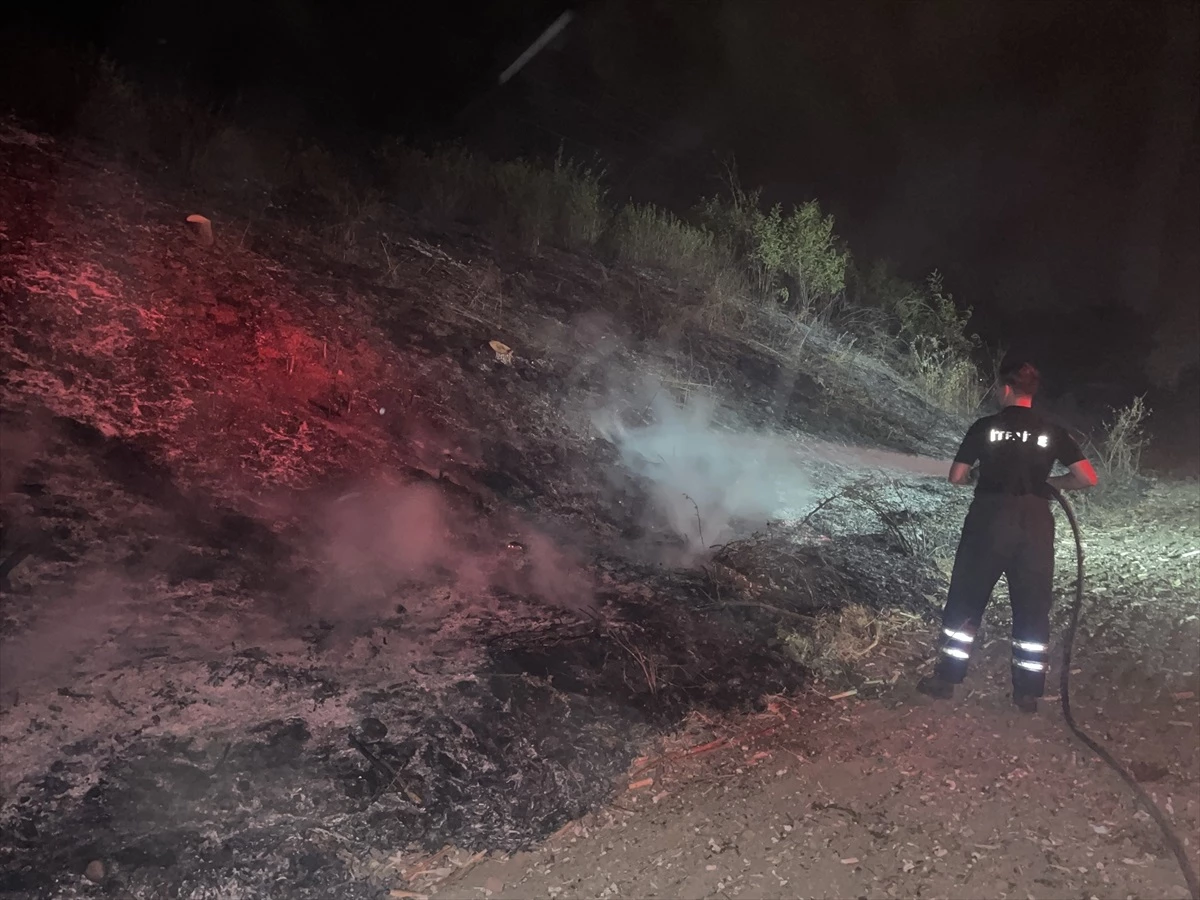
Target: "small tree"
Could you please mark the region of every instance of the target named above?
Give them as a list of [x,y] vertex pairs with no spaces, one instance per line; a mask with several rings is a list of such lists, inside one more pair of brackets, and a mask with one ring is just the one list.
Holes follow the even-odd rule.
[[893,313],[898,317],[900,338],[910,343],[920,339],[933,341],[940,347],[957,355],[968,356],[979,345],[977,336],[968,334],[967,328],[973,309],[969,307],[960,311],[953,301],[953,295],[946,291],[941,273],[935,269],[927,278],[924,291],[912,285],[911,290],[894,300]]
[[787,211],[779,203],[763,211],[760,190],[747,191],[742,188],[732,163],[726,171],[726,195],[705,199],[698,208],[697,216],[727,256],[743,268],[753,292],[760,301],[777,302],[790,307],[805,319],[826,309],[844,292],[849,253],[839,247],[832,216],[822,214],[819,204],[814,200]]
[[813,200],[802,205],[780,222],[784,233],[785,257],[784,270],[792,279],[798,296],[791,298],[805,316],[818,304],[826,307],[844,292],[849,253],[838,248],[832,215],[823,215],[817,201]]
[[1148,443],[1144,426],[1151,412],[1144,402],[1144,396],[1137,396],[1126,406],[1114,411],[1111,419],[1105,423],[1103,439],[1099,447],[1099,460],[1102,470],[1108,478],[1117,481],[1130,481],[1139,474],[1142,454]]

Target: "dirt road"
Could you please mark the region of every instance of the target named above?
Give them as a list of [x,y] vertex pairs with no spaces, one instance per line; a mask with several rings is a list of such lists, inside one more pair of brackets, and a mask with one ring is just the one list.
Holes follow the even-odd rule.
[[[1004,692],[1004,661],[994,659],[986,680],[976,674],[972,696],[940,706],[900,688],[870,702],[811,700],[719,729],[731,739],[718,750],[642,768],[612,806],[567,829],[535,852],[479,864],[460,881],[435,892],[437,897],[840,898],[862,897],[979,898],[1121,897],[1187,898],[1174,858],[1164,849],[1157,827],[1136,805],[1120,780],[1071,737],[1053,703],[1034,717],[1014,712]],[[1102,713],[1085,703],[1082,714],[1094,731],[1111,738],[1180,827],[1194,855],[1197,846],[1200,799],[1197,795],[1197,706],[1190,700],[1149,706],[1106,703]],[[693,746],[704,747],[711,739],[708,732],[692,736]],[[755,739],[740,736],[773,727]]]

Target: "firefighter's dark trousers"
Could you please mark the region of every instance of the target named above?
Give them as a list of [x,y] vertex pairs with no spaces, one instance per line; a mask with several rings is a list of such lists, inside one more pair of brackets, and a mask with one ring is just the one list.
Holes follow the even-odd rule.
[[944,612],[936,674],[950,683],[961,683],[966,674],[977,634],[993,589],[1002,573],[1007,576],[1013,619],[1012,650],[1012,679],[1014,695],[1041,697],[1044,691],[1048,662],[1049,614],[1053,600],[1054,540],[1055,521],[1048,500],[1032,495],[1017,496],[984,494],[975,497],[966,518],[955,560],[948,597]]

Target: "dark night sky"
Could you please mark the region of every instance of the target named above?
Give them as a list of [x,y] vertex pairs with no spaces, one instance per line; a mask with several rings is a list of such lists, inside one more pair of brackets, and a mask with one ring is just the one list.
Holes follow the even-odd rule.
[[311,117],[349,127],[442,137],[459,135],[494,152],[553,151],[562,141],[573,154],[603,158],[614,192],[684,208],[713,189],[720,156],[735,152],[744,183],[765,185],[771,200],[820,199],[859,258],[886,258],[910,278],[941,267],[957,297],[974,305],[985,337],[1034,351],[1051,374],[1138,384],[1149,369],[1177,373],[1200,362],[1200,171],[1200,6],[1195,2],[881,2],[799,2],[795,0],[594,0],[573,6],[577,15],[563,36],[511,83],[495,89],[495,76],[567,6],[539,0],[435,4],[282,0],[180,4],[128,0],[93,5],[90,18],[69,20],[75,34],[100,42],[121,57],[188,75],[222,92],[240,89],[267,110],[305,106]]

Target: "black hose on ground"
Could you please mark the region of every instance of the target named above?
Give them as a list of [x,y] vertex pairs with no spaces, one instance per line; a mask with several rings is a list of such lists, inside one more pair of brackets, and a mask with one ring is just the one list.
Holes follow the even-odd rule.
[[1070,613],[1070,619],[1064,640],[1061,679],[1061,703],[1066,724],[1080,740],[1116,772],[1135,794],[1143,806],[1159,825],[1167,845],[1175,855],[1193,900],[1200,900],[1200,880],[1191,866],[1182,842],[1163,812],[1127,769],[1107,750],[1082,730],[1075,720],[1070,705],[1069,683],[1073,646],[1084,598],[1084,579],[1083,548],[1081,532],[1073,510],[1061,491],[1051,486],[1050,490],[1066,514],[1074,536],[1076,548],[1076,577],[1075,594]]

